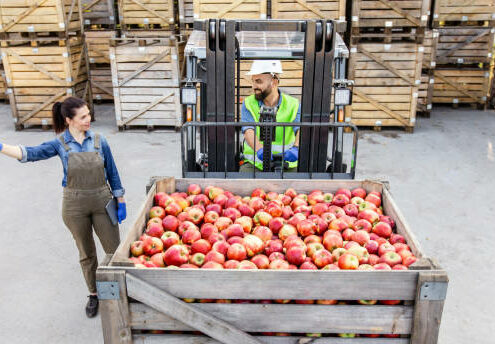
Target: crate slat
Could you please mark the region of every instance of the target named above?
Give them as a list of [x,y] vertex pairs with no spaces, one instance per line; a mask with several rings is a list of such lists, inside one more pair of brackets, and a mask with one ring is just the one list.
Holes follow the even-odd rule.
[[271,5],[271,19],[322,19],[345,20],[345,12],[346,0],[328,0],[324,1],[306,0],[272,0]]
[[194,19],[208,19],[213,18],[236,19],[267,19],[267,4],[266,0],[193,0],[194,15]]
[[438,64],[474,64],[483,63],[488,65],[493,58],[492,52],[495,34],[495,28],[485,27],[478,28],[454,27],[442,27],[438,29],[439,33],[439,37],[436,60]]
[[477,1],[465,0],[436,0],[434,3],[434,7],[433,11],[434,15],[434,19],[433,23],[435,27],[446,25],[449,25],[449,22],[460,22],[465,25],[472,21],[495,21],[495,0],[481,0]]
[[81,8],[83,20],[85,26],[97,25],[101,27],[102,26],[108,28],[114,28],[116,24],[116,19],[117,15],[115,11],[114,0],[80,0],[81,4]]
[[428,15],[430,8],[430,0],[402,1],[376,0],[354,0],[352,4],[352,27],[359,27],[425,27],[427,23]]

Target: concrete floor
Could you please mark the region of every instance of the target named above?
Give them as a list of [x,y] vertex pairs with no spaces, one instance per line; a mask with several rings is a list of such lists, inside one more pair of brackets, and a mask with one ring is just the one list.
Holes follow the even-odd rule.
[[[495,273],[493,266],[495,234],[495,206],[492,200],[495,187],[495,111],[487,112],[444,109],[435,110],[430,119],[419,119],[415,134],[407,134],[401,131],[363,132],[360,136],[357,166],[357,179],[371,178],[389,181],[396,200],[427,255],[435,257],[449,273],[450,284],[441,327],[440,344],[494,343]],[[0,260],[2,277],[0,285],[0,337],[4,343],[102,343],[100,317],[88,320],[84,313],[87,292],[79,266],[75,245],[61,218],[62,168],[58,158],[32,164],[20,164],[3,156],[0,160],[0,216],[2,220]],[[180,175],[180,149],[178,133],[136,131],[119,133],[114,124],[113,107],[109,105],[96,106],[96,121],[93,128],[106,136],[111,145],[127,194],[129,218],[121,228],[121,238],[125,234],[145,196],[145,185],[151,175]],[[0,143],[35,145],[54,137],[53,132],[31,131],[15,132],[8,105],[0,104]]]

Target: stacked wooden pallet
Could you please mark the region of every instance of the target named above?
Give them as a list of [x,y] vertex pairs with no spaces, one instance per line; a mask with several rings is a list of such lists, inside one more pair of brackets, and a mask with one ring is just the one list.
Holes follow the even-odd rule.
[[174,0],[118,0],[118,9],[122,34],[127,37],[134,36],[134,37],[153,36],[169,36],[171,31],[175,30],[176,18],[176,11],[174,5]]
[[423,42],[424,50],[421,78],[421,83],[419,87],[417,110],[417,115],[425,117],[429,117],[432,109],[434,82],[434,71],[436,64],[436,52],[438,41],[438,30],[435,29],[431,30],[426,30],[425,35],[424,44]]
[[97,101],[108,100],[113,100],[112,77],[110,63],[110,40],[116,38],[117,32],[113,30],[106,31],[100,30],[94,31],[86,31],[85,33],[90,69],[90,77],[93,99]]
[[[427,92],[425,87],[427,78],[421,76],[422,67],[425,50],[424,43],[427,25],[430,6],[430,0],[395,1],[383,0],[353,0],[351,14],[350,58],[348,78],[355,80],[353,104],[346,109],[346,121],[350,121],[359,126],[370,126],[379,131],[384,126],[402,127],[407,131],[412,132],[416,122],[416,111],[420,94],[426,98]],[[430,54],[430,46],[425,54]]]
[[27,126],[39,126],[48,127],[52,124],[51,111],[54,102],[63,100],[67,96],[77,96],[86,99],[91,107],[91,91],[88,80],[88,64],[86,49],[82,35],[82,26],[81,11],[78,0],[42,0],[35,2],[12,0],[1,0],[0,5],[0,40],[8,94],[16,129],[22,129]]
[[110,30],[115,30],[117,22],[117,18],[115,10],[116,0],[80,0],[82,11],[82,15],[85,28],[91,30],[103,29]]
[[150,129],[156,127],[180,127],[182,120],[180,100],[180,74],[179,57],[185,42],[177,42],[174,35],[168,38],[125,38],[115,39],[111,41],[110,53],[116,120],[118,126],[120,130],[132,127],[144,127]]
[[[466,21],[438,23],[439,39],[436,57],[436,68],[434,72],[435,85],[434,87],[433,102],[451,104],[456,107],[460,104],[468,104],[482,108],[486,107],[488,98],[491,92],[491,80],[493,73],[493,68],[490,63],[493,58],[493,49],[495,30],[494,26],[472,26],[468,24],[481,24],[478,22]],[[495,2],[492,12],[495,16]],[[441,12],[438,17],[442,18]],[[475,18],[485,18],[476,16]]]

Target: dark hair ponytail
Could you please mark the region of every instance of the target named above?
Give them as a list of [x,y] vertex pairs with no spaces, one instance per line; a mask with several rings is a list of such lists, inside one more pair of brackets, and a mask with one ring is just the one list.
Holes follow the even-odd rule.
[[75,97],[68,97],[62,102],[55,102],[52,108],[52,112],[53,126],[54,130],[57,134],[62,132],[67,128],[66,118],[72,119],[75,115],[76,110],[84,106],[87,106],[87,103],[83,100],[79,98]]

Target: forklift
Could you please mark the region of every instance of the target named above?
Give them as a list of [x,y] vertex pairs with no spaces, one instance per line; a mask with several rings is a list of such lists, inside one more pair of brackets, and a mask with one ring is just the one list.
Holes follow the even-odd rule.
[[[194,21],[194,29],[185,48],[185,77],[181,86],[181,102],[186,112],[186,122],[181,129],[182,173],[183,178],[253,178],[276,179],[354,179],[355,175],[358,136],[356,126],[344,121],[344,108],[352,102],[352,81],[346,79],[346,64],[349,52],[337,30],[338,22],[331,20],[242,20],[209,19]],[[244,60],[303,60],[301,107],[301,122],[283,123],[275,121],[277,109],[264,106],[260,108],[260,122],[240,122],[240,63]],[[271,145],[274,140],[275,128],[282,127],[284,132],[295,126],[300,127],[299,159],[296,173],[285,171],[283,158],[284,146],[280,156],[271,156]],[[239,167],[243,159],[243,138],[241,132],[242,126],[259,127],[263,150],[263,171],[255,168],[253,172],[240,172]],[[350,164],[344,163],[344,131],[353,133]],[[200,104],[199,119],[197,105],[198,85]]]

